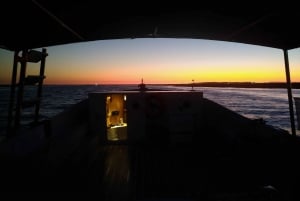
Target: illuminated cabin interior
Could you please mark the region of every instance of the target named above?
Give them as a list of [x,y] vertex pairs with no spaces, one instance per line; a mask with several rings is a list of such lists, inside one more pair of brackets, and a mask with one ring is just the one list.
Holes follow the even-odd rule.
[[107,134],[106,136],[108,141],[120,141],[127,140],[127,122],[126,103],[125,105],[126,99],[126,95],[120,94],[110,94],[106,96],[106,128]]
[[133,91],[117,91],[108,93],[104,92],[97,92],[89,93],[89,117],[90,131],[95,135],[99,136],[99,143],[127,143],[131,144],[153,142],[164,142],[173,144],[180,143],[184,143],[193,140],[195,133],[200,133],[202,126],[202,107],[203,93],[195,91],[172,91],[151,91],[147,92]]

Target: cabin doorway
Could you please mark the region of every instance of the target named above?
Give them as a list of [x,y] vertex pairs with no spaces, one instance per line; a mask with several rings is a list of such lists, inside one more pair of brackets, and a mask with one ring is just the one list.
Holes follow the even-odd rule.
[[127,120],[126,99],[126,95],[122,94],[111,94],[106,96],[106,128],[107,126],[106,133],[106,139],[109,141],[122,141],[127,140]]

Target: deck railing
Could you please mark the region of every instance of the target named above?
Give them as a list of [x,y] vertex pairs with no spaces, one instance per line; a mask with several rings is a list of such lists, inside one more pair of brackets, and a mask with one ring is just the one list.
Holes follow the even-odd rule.
[[297,129],[300,130],[300,97],[294,97],[295,105],[296,109],[297,123]]

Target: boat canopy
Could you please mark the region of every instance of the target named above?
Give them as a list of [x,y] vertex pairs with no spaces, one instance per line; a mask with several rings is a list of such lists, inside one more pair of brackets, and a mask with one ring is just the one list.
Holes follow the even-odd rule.
[[13,1],[4,1],[1,5],[1,17],[0,48],[15,51],[15,50],[30,49],[80,42],[111,39],[142,38],[180,38],[203,39],[226,41],[257,45],[287,50],[300,47],[300,33],[299,24],[300,14],[295,6],[285,7],[282,2],[279,9],[269,5],[265,6],[252,3],[248,5],[243,5],[243,9],[231,5],[209,8],[198,5],[189,5],[182,2],[167,4],[152,1],[146,2],[141,1],[138,5],[132,2],[123,1],[123,3],[111,1],[102,2],[82,0],[78,1]]

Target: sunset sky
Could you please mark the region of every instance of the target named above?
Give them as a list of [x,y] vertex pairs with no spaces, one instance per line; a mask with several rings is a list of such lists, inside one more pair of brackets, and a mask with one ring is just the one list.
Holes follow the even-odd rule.
[[[283,51],[278,49],[235,43],[205,40],[187,39],[136,39],[108,40],[92,42],[88,42],[57,46],[46,47],[49,55],[46,60],[45,84],[138,84],[142,77],[147,84],[188,83],[192,80],[196,82],[241,82],[245,81],[254,82],[285,82],[285,73]],[[13,52],[0,49],[0,84],[9,84],[11,79],[11,75],[13,60]],[[300,47],[289,51],[291,78],[292,82],[300,82]],[[35,64],[29,63],[27,67],[27,75],[31,75],[38,74],[39,65]]]

